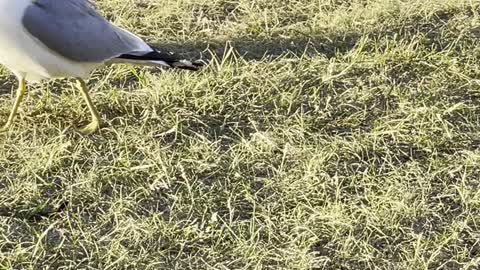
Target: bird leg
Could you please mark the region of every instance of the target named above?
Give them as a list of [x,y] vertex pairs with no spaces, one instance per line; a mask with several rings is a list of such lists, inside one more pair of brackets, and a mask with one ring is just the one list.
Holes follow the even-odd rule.
[[77,80],[77,87],[81,92],[86,102],[92,117],[92,122],[83,128],[79,130],[79,132],[85,135],[89,135],[95,132],[100,127],[101,123],[101,119],[94,105],[93,104],[88,92],[88,89],[84,80],[79,78]]
[[24,95],[26,91],[26,83],[24,78],[19,77],[18,82],[19,80],[19,85],[18,87],[16,99],[13,107],[11,111],[8,119],[4,126],[0,128],[0,133],[6,132],[10,128],[13,123],[14,119],[16,115],[21,102],[22,102]]

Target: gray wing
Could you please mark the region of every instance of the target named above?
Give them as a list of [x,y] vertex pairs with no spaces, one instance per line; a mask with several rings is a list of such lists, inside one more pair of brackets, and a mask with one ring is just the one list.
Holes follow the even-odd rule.
[[50,49],[64,57],[71,60],[81,62],[102,62],[114,58],[123,54],[139,52],[151,51],[150,47],[139,38],[128,32],[110,24],[107,20],[98,14],[88,0],[36,0],[26,9],[22,20],[23,25],[28,32]]

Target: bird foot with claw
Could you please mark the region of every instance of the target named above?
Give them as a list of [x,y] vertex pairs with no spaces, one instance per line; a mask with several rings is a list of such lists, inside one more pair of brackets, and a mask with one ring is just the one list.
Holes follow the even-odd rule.
[[100,127],[100,123],[98,121],[94,121],[92,122],[86,126],[78,130],[81,134],[86,135],[90,135],[97,131],[99,128]]

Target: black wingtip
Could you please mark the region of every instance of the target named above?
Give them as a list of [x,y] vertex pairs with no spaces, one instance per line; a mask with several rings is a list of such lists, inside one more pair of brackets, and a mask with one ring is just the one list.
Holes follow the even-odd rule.
[[176,61],[172,63],[168,63],[174,68],[184,69],[186,70],[197,71],[201,69],[202,67],[206,65],[206,62],[202,60],[191,61],[185,60],[179,60],[181,61]]
[[206,62],[202,60],[197,60],[193,61],[183,60],[175,54],[168,52],[163,52],[154,47],[151,47],[153,51],[140,55],[125,54],[120,56],[119,58],[123,59],[145,61],[161,61],[167,64],[171,67],[174,68],[196,71],[200,70],[200,68],[206,65]]

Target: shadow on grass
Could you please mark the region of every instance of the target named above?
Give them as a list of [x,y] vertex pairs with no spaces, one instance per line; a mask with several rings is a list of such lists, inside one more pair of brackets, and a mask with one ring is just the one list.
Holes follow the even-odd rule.
[[[419,15],[410,17],[400,23],[391,25],[379,24],[369,29],[367,27],[339,32],[318,29],[313,33],[304,33],[298,32],[292,37],[277,36],[272,38],[255,37],[247,34],[245,36],[226,40],[219,39],[215,40],[180,43],[161,42],[153,43],[157,47],[192,59],[204,57],[205,52],[210,51],[215,55],[220,57],[231,48],[246,60],[272,59],[287,54],[315,56],[323,56],[329,59],[346,53],[355,48],[362,39],[370,40],[376,42],[382,39],[390,39],[411,41],[419,37],[423,37],[422,43],[433,50],[442,50],[462,34],[460,30],[446,34],[445,28],[448,22],[460,13],[470,16],[474,16],[473,10],[466,8],[461,10],[438,11],[427,18]],[[366,50],[379,49],[366,47]]]
[[9,76],[4,76],[0,77],[0,95],[7,95],[16,90],[18,86],[18,83],[16,79],[13,75]]
[[220,57],[225,54],[228,50],[232,49],[245,60],[273,59],[288,54],[301,55],[305,54],[310,56],[323,55],[328,58],[332,58],[339,53],[346,53],[355,47],[361,37],[361,34],[350,33],[345,35],[325,36],[311,36],[307,35],[294,38],[288,38],[266,39],[250,37],[241,37],[230,40],[211,40],[207,42],[189,42],[181,44],[173,43],[156,43],[155,46],[164,50],[173,52],[187,58],[206,58],[210,57],[209,50],[212,54]]
[[[347,54],[362,44],[362,51],[366,53],[381,53],[391,49],[392,44],[410,44],[415,43],[418,48],[419,58],[423,55],[450,50],[459,58],[465,57],[461,49],[466,48],[473,48],[478,38],[476,33],[453,27],[459,14],[474,16],[472,9],[465,8],[460,10],[441,10],[427,17],[421,16],[412,16],[393,24],[380,24],[371,28],[361,27],[355,31],[317,33],[308,35],[303,33],[290,38],[280,37],[270,38],[252,37],[248,36],[235,38],[231,40],[213,40],[206,42],[201,41],[182,44],[160,43],[155,45],[188,58],[209,58],[205,53],[211,52],[213,56],[223,60],[231,48],[246,61],[264,60],[268,61],[284,55],[302,55],[323,57],[329,59]],[[317,126],[324,127],[320,130],[312,130],[312,132],[325,132],[329,134],[346,134],[353,130],[361,129],[366,131],[371,129],[374,123],[386,113],[386,108],[395,109],[396,100],[390,98],[387,93],[379,93],[377,97],[372,97],[367,107],[379,109],[370,111],[363,122],[356,126],[342,127],[335,121],[350,115],[360,112],[352,109],[352,105],[343,111],[337,109],[335,114],[327,119],[323,119]],[[417,61],[411,62],[387,63],[389,69],[388,76],[388,83],[402,85],[414,85],[435,72],[437,69],[421,66]],[[212,115],[206,115],[204,121],[210,123],[204,130],[193,125],[189,127],[200,134],[206,130],[216,130],[218,135],[225,132],[223,119],[217,119]],[[368,74],[368,70],[355,68],[348,75],[360,79]],[[324,95],[331,96],[334,102],[346,87],[334,87],[340,91],[329,91]],[[247,124],[240,127],[240,131],[245,134],[250,134],[253,129]],[[452,98],[459,93],[452,92],[445,94]],[[296,106],[304,108],[302,102],[297,102]],[[363,108],[363,104],[358,104],[354,107]],[[460,88],[460,92],[463,96],[465,92]],[[308,115],[309,108],[303,111]],[[290,110],[295,112],[296,108]]]

